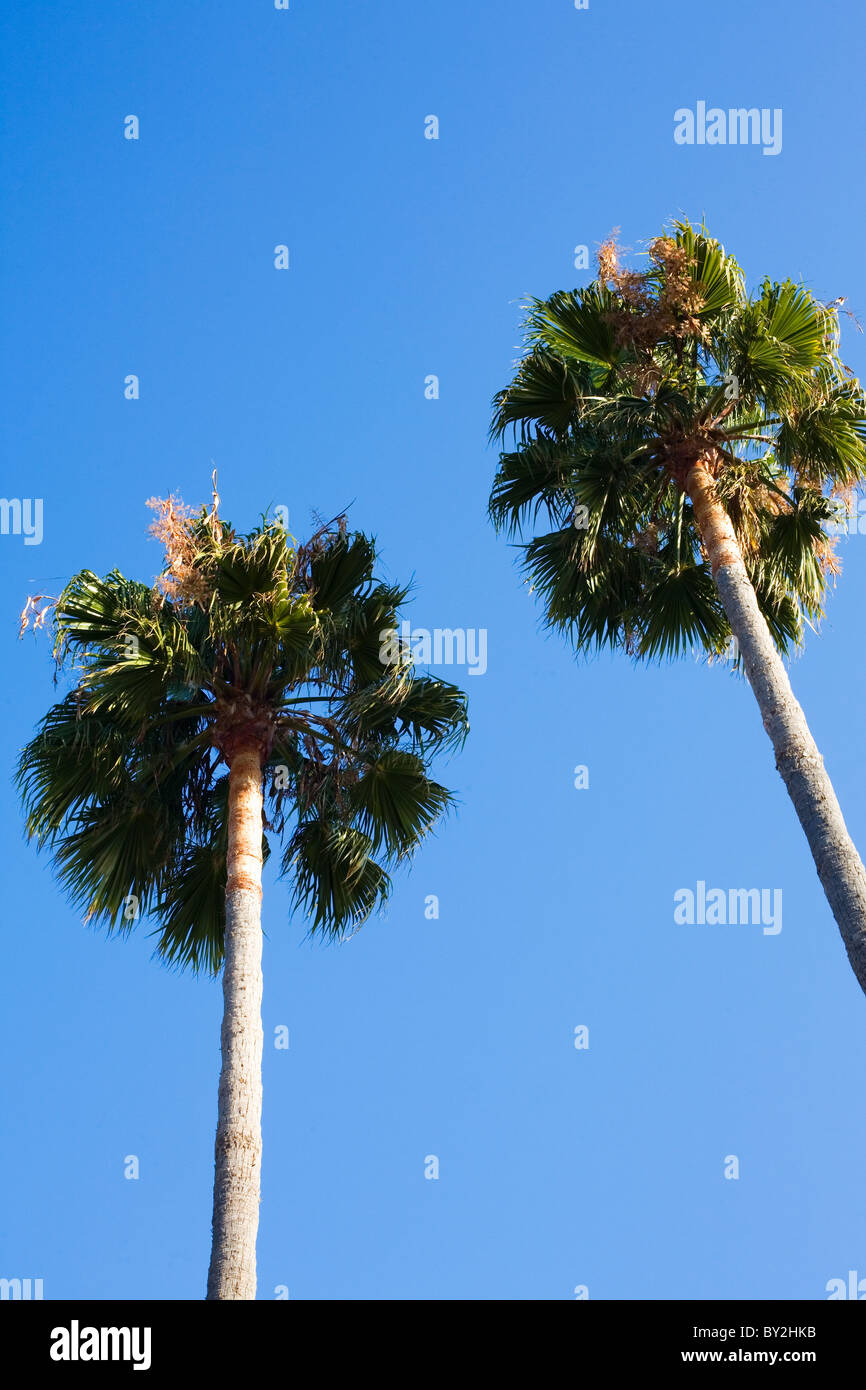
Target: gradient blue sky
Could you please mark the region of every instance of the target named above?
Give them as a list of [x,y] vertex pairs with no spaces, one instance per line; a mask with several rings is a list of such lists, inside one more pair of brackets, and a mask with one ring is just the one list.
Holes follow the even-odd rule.
[[[351,522],[377,534],[387,574],[415,580],[414,624],[488,629],[488,673],[445,670],[468,689],[473,730],[465,752],[441,770],[461,805],[398,885],[387,914],[341,946],[312,945],[272,876],[265,889],[265,1095],[259,1298],[285,1284],[297,1299],[569,1299],[585,1283],[592,1298],[815,1298],[852,1267],[866,1275],[866,1011],[745,683],[690,661],[648,670],[606,657],[586,665],[539,631],[538,612],[484,513],[496,455],[485,445],[490,401],[515,359],[522,297],[580,283],[572,247],[597,244],[615,224],[635,248],[673,215],[703,216],[743,264],[750,282],[791,275],[866,315],[860,230],[863,222],[860,7],[733,0],[722,7],[598,0],[578,12],[570,0],[292,2],[286,13],[267,0],[81,0],[75,5],[6,0],[2,69],[3,495],[45,499],[42,546],[2,535],[3,777],[54,693],[46,638],[15,640],[23,598],[85,566],[151,579],[160,565],[144,499],[161,492],[207,501],[213,458],[226,516],[245,529],[270,505],[285,504],[297,533],[351,503]],[[0,1275],[44,1278],[45,1297],[200,1299],[208,1260],[221,989],[154,964],[145,929],[122,941],[85,929],[24,836],[12,791],[4,797]],[[842,543],[844,569],[825,624],[791,672],[856,840],[866,849],[863,717],[866,536]],[[672,894],[696,883],[783,888],[783,930],[675,926]],[[672,113],[696,104],[783,108],[783,151],[676,146]],[[862,373],[865,341],[845,318],[842,356]],[[290,245],[291,270],[273,269],[276,244]],[[141,400],[124,400],[126,374],[140,375]],[[270,1045],[277,1024],[291,1029],[288,1053]],[[139,142],[122,138],[128,113],[142,122]],[[740,1180],[723,1179],[725,1155],[740,1157]],[[589,790],[573,789],[574,765],[589,766]],[[139,1155],[141,1179],[124,1179],[125,1155]],[[440,1157],[439,1181],[424,1180],[425,1155]],[[424,140],[426,115],[440,117],[440,140]],[[440,376],[440,400],[424,399],[427,374]],[[589,1051],[572,1046],[577,1024],[590,1027]],[[439,895],[440,920],[425,920],[424,898]]]

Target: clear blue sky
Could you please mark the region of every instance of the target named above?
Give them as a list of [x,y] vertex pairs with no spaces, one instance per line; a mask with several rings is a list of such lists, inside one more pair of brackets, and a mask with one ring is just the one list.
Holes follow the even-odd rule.
[[[24,597],[84,567],[152,579],[160,562],[144,500],[170,490],[207,501],[213,458],[226,515],[245,529],[271,504],[287,505],[296,532],[350,504],[352,523],[377,535],[388,574],[415,579],[414,624],[488,629],[487,674],[450,671],[471,696],[472,739],[443,771],[461,806],[398,884],[387,914],[338,947],[310,944],[278,881],[265,883],[265,1133],[258,1297],[284,1284],[299,1299],[570,1299],[579,1283],[595,1298],[822,1298],[828,1279],[866,1268],[866,1011],[745,683],[692,662],[646,670],[609,657],[584,665],[539,631],[538,612],[484,513],[496,455],[485,445],[490,401],[515,359],[522,297],[582,283],[572,248],[598,243],[614,225],[634,247],[679,213],[706,220],[757,281],[794,275],[864,317],[860,7],[735,0],[721,7],[572,0],[294,1],[285,13],[266,0],[81,0],[75,5],[8,0],[2,41],[3,495],[45,499],[42,545],[2,535],[3,777],[54,693],[46,638],[15,640]],[[154,964],[145,929],[122,941],[85,929],[30,846],[11,791],[4,798],[0,1275],[44,1278],[45,1297],[202,1298],[208,1256],[221,989]],[[861,851],[866,849],[863,716],[866,536],[842,543],[844,569],[824,626],[791,673]],[[672,894],[697,883],[783,889],[783,930],[676,926]],[[697,104],[783,109],[783,151],[674,144],[674,110]],[[863,374],[866,342],[844,318],[843,357]],[[290,1027],[289,1052],[268,1045],[278,1024]],[[140,376],[140,400],[124,400],[124,377]],[[126,115],[140,117],[140,140],[123,139]],[[285,243],[292,267],[274,270],[274,246]],[[439,921],[424,919],[426,895],[439,895]],[[427,374],[440,376],[440,399],[424,399]],[[573,788],[575,765],[589,766],[589,789]],[[423,1177],[428,1153],[440,1158],[439,1181]],[[739,1156],[740,1180],[722,1176],[728,1154]],[[128,1154],[139,1156],[140,1180],[123,1178]],[[440,118],[439,141],[423,138],[428,114]],[[572,1045],[579,1024],[590,1028],[589,1050]]]

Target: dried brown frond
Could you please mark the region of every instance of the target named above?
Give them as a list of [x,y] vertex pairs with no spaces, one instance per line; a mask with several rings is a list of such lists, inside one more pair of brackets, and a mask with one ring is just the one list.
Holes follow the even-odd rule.
[[603,284],[615,290],[625,302],[637,309],[645,308],[650,299],[645,287],[646,275],[627,268],[622,265],[623,249],[619,247],[617,240],[620,228],[616,227],[601,245],[597,253],[598,277]]
[[217,471],[214,467],[212,475],[212,508],[210,516],[210,521],[211,533],[214,539],[218,539],[220,526],[218,514],[219,505],[221,500],[217,491]]
[[[56,604],[59,599],[39,594],[33,596],[29,596],[20,616],[20,620],[18,636],[19,640],[31,626],[34,632],[44,627],[47,615]],[[38,606],[43,600],[47,600],[40,610]]]
[[[616,239],[618,227],[602,244],[597,255],[600,282],[616,291],[624,308],[610,311],[608,318],[614,328],[617,344],[640,353],[650,350],[663,338],[705,337],[707,331],[699,316],[704,302],[698,283],[693,280],[688,252],[672,238],[661,235],[650,242],[648,250],[652,266],[646,272],[639,272],[623,267]],[[638,366],[634,373],[634,386],[641,393],[652,389],[657,382],[652,367]]]
[[[764,534],[768,515],[773,517],[791,510],[790,503],[776,491],[761,484],[756,485],[750,484],[745,472],[738,476],[729,471],[725,495],[725,505],[737,535],[738,542],[743,552],[756,557],[760,555],[764,542]],[[731,479],[732,475],[736,479],[732,486]]]
[[607,238],[601,244],[597,253],[598,279],[603,285],[609,285],[616,282],[620,269],[620,254],[616,239],[620,231],[620,227],[615,227]]
[[633,543],[635,548],[648,555],[657,555],[659,551],[659,527],[657,523],[652,522],[643,530],[634,537]]
[[763,485],[759,485],[751,489],[755,504],[774,516],[792,511],[791,504],[786,497],[780,496],[779,492]]
[[183,604],[205,604],[210,597],[211,591],[201,571],[195,564],[198,547],[193,528],[194,513],[179,497],[172,495],[167,498],[150,498],[146,505],[158,514],[149,528],[149,533],[162,543],[165,556],[164,570],[157,580],[156,587],[162,596]]
[[825,537],[815,542],[815,552],[822,574],[829,576],[834,580],[842,572],[842,560],[836,553],[836,546],[838,542],[838,537]]
[[653,394],[663,378],[663,373],[659,365],[650,358],[642,358],[630,364],[622,364],[621,373],[631,386],[635,396],[647,396]]
[[692,277],[693,266],[685,247],[679,246],[673,238],[659,237],[652,241],[649,248],[649,254],[654,263],[664,271],[664,279],[658,302],[660,309],[675,320],[674,336],[703,336],[706,330],[699,317],[704,304],[704,298],[699,285]]

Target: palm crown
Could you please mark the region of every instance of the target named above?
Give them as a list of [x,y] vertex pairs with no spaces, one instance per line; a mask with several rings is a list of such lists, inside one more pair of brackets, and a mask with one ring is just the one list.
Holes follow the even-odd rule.
[[524,563],[532,583],[543,597],[548,624],[567,631],[578,649],[609,645],[646,658],[677,655],[694,646],[711,655],[725,650],[731,631],[713,580],[684,480],[695,458],[703,458],[731,522],[763,616],[780,652],[800,644],[805,623],[820,618],[827,579],[837,571],[832,532],[843,495],[863,479],[866,468],[866,400],[858,382],[840,361],[838,313],[799,284],[764,280],[757,295],[747,295],[740,266],[706,231],[678,221],[671,232],[649,243],[649,268],[642,273],[622,268],[613,239],[600,248],[598,278],[587,287],[529,301],[525,353],[509,386],[495,396],[492,436],[514,429],[514,450],[502,453],[490,500],[491,517],[498,527],[517,535],[541,513],[553,528],[524,544]]
[[217,972],[224,953],[228,779],[226,767],[236,743],[255,741],[265,765],[264,856],[272,836],[283,838],[282,871],[293,879],[295,903],[309,915],[312,929],[336,935],[364,919],[389,895],[389,868],[409,854],[453,799],[427,772],[436,750],[461,742],[466,730],[465,698],[455,686],[415,672],[410,662],[382,660],[382,635],[396,628],[407,590],[374,578],[375,544],[339,520],[323,528],[306,544],[297,546],[278,523],[267,522],[244,536],[218,517],[216,496],[213,508],[194,515],[174,498],[154,503],[160,513],[153,529],[166,546],[166,568],[155,586],[129,580],[115,570],[102,579],[84,569],[68,583],[54,606],[55,655],[76,663],[75,687],[48,712],[20,759],[18,773],[30,835],[51,849],[65,887],[92,917],[120,930],[148,912],[158,922],[158,953],[170,962]]

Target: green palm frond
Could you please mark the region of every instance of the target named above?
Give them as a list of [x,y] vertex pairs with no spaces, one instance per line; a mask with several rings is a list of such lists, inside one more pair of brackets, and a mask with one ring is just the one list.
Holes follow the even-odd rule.
[[270,728],[272,746],[264,776],[268,834],[288,837],[282,868],[294,881],[294,901],[310,913],[314,929],[336,934],[362,921],[385,900],[391,887],[386,865],[409,856],[452,803],[451,794],[429,777],[430,762],[439,752],[459,746],[466,734],[466,699],[457,688],[381,659],[381,631],[398,627],[406,588],[375,579],[375,545],[368,536],[348,532],[341,518],[298,548],[278,525],[266,522],[244,537],[206,508],[193,517],[174,499],[162,512],[168,548],[164,573],[152,589],[113,571],[102,579],[87,569],[71,578],[53,612],[56,655],[74,666],[75,688],[48,712],[20,757],[16,773],[29,835],[50,852],[68,897],[109,930],[127,930],[148,915],[156,924],[157,954],[170,964],[215,973],[222,961],[225,920],[227,781],[222,729]]
[[411,742],[411,751],[423,752],[428,745],[441,750],[460,748],[465,740],[468,724],[466,695],[452,684],[429,676],[414,676],[394,682],[391,695],[387,694],[382,683],[366,687],[348,699],[344,707],[345,718],[356,739],[363,743],[372,742],[390,747],[399,744],[406,736]]
[[745,294],[745,283],[742,270],[734,258],[725,251],[721,244],[709,235],[705,227],[696,230],[687,221],[675,221],[672,228],[677,246],[686,252],[689,278],[700,290],[701,307],[698,312],[702,321],[710,322],[737,307]]
[[502,438],[509,428],[513,428],[524,437],[528,429],[546,432],[555,438],[563,438],[581,404],[595,392],[595,378],[589,365],[583,362],[563,359],[545,347],[535,343],[521,362],[511,384],[494,398],[494,413],[490,433],[493,438]]
[[500,439],[511,428],[515,447],[501,454],[488,505],[495,527],[521,540],[522,565],[550,625],[566,632],[577,649],[615,645],[646,659],[661,659],[700,649],[711,657],[724,649],[729,635],[683,485],[688,459],[713,458],[718,496],[728,511],[761,606],[780,651],[791,652],[801,640],[805,624],[820,617],[827,583],[835,571],[833,523],[836,494],[866,483],[866,395],[838,357],[838,315],[801,284],[766,279],[750,296],[741,267],[706,230],[681,221],[650,245],[648,270],[624,271],[608,248],[601,277],[588,287],[528,301],[525,354],[508,385],[494,396],[491,435]]
[[163,895],[156,905],[154,916],[159,923],[156,953],[168,964],[214,975],[221,967],[224,951],[226,870],[225,847],[221,852],[214,846],[191,843],[184,846],[177,860],[165,874]]
[[350,804],[356,824],[370,842],[374,854],[384,850],[389,859],[403,857],[413,849],[438,821],[454,799],[445,788],[427,778],[424,760],[418,753],[391,749],[382,753],[365,771],[350,793]]
[[310,932],[340,938],[348,927],[360,924],[387,901],[391,891],[391,881],[386,871],[373,857],[371,841],[357,827],[319,818],[299,826],[284,853],[284,872],[293,877],[295,886],[294,904],[310,919]]
[[339,536],[335,540],[312,556],[309,567],[310,594],[316,611],[326,609],[337,614],[372,582],[375,554],[373,541],[363,535]]
[[581,290],[556,292],[548,300],[532,300],[527,320],[527,336],[529,340],[570,363],[584,363],[592,367],[605,369],[605,374],[620,363],[624,355],[623,349],[617,345],[616,334],[611,315],[613,311],[623,309],[622,300],[605,287],[597,284]]
[[723,652],[730,637],[730,629],[724,614],[707,565],[690,564],[677,568],[671,568],[659,573],[656,583],[647,584],[640,606],[641,629],[637,649],[639,655],[649,660],[684,656],[699,648],[709,655]]
[[489,504],[489,513],[496,526],[514,536],[527,519],[535,523],[540,511],[545,511],[548,522],[561,519],[568,502],[572,480],[575,473],[575,462],[571,450],[545,437],[539,437],[524,444],[512,453],[502,453]]

